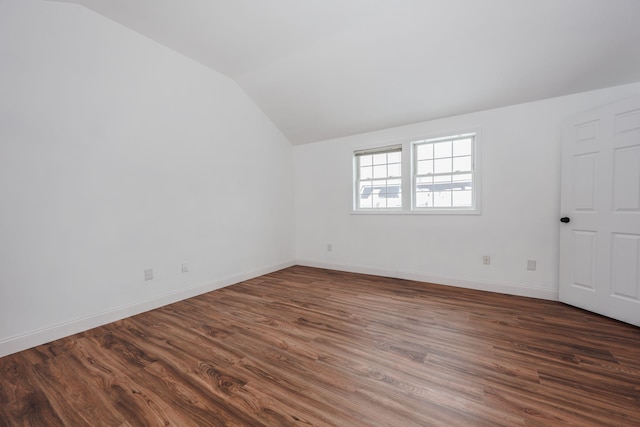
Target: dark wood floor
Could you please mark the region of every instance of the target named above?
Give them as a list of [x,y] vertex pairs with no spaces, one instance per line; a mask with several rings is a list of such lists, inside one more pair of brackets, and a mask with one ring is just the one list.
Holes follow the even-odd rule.
[[193,426],[284,426],[288,425],[349,426],[640,426],[640,329],[553,302],[391,279],[299,267],[293,267],[0,359],[0,426],[25,425],[41,426],[158,425]]

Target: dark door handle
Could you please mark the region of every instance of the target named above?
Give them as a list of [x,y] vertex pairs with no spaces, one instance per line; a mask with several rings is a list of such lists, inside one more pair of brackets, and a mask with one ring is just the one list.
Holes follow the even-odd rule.
[[563,223],[568,223],[570,222],[570,218],[568,217],[564,217],[559,220]]

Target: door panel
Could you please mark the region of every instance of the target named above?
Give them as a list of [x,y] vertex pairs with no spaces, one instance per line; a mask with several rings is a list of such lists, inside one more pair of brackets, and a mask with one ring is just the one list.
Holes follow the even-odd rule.
[[572,204],[573,210],[586,211],[595,211],[595,183],[597,179],[597,173],[596,162],[598,153],[587,153],[574,156],[573,160],[574,164],[573,184],[573,202]]
[[570,222],[561,225],[560,238],[560,301],[640,326],[640,97],[620,102],[585,113],[568,121],[564,129],[563,140],[561,196],[561,214],[570,218]]
[[616,114],[615,119],[615,130],[617,134],[621,134],[627,132],[636,130],[640,130],[640,109],[634,110]]
[[573,264],[571,285],[590,290],[595,290],[595,270],[596,248],[596,233],[592,231],[574,230],[573,235],[572,247],[573,253],[572,266]]
[[631,211],[640,211],[640,145],[615,149],[614,156],[614,186],[613,190],[614,198],[614,212]]
[[619,234],[615,233],[612,237],[612,256],[611,273],[612,295],[624,298],[629,298],[637,302],[640,295],[640,277],[639,273],[640,261],[640,235]]
[[580,142],[592,140],[597,139],[599,134],[599,120],[596,119],[591,121],[579,124],[575,126],[576,134],[576,141]]

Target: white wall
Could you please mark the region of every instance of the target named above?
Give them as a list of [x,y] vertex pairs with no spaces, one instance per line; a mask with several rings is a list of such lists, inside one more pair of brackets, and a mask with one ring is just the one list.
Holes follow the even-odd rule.
[[[503,108],[294,147],[297,260],[300,264],[391,276],[556,300],[558,291],[558,259],[561,135],[562,122],[569,116],[640,92],[640,83]],[[352,156],[354,150],[473,129],[481,128],[482,160],[482,215],[350,215],[352,203]],[[537,271],[526,271],[527,259],[537,260]],[[490,255],[492,263],[488,266],[482,264],[482,255]],[[332,252],[327,251],[327,244],[332,244]]]
[[[125,316],[286,266],[293,261],[293,225],[292,146],[233,81],[78,5],[39,0],[0,0],[0,356]],[[143,279],[143,268],[154,268],[155,279],[146,283]],[[180,274],[180,263],[188,262],[190,273]]]

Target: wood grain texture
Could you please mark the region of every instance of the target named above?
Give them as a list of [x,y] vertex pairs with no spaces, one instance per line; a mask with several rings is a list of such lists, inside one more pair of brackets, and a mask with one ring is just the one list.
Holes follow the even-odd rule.
[[640,426],[640,329],[555,302],[392,279],[296,266],[158,309],[0,359],[0,426],[405,426]]

